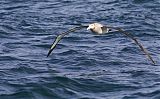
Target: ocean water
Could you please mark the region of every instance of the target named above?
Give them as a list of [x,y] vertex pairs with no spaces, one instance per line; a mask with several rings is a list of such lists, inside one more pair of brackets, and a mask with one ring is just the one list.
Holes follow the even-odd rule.
[[[78,0],[4,0],[0,0],[0,99],[160,99],[160,0]],[[156,65],[154,65],[148,60],[146,58],[135,43],[118,32],[115,32],[104,35],[96,35],[85,29],[71,33],[64,38],[57,46],[49,57],[46,57],[49,49],[55,38],[59,34],[79,24],[88,24],[95,22],[99,22],[106,25],[120,27],[131,33],[148,49],[156,63]]]

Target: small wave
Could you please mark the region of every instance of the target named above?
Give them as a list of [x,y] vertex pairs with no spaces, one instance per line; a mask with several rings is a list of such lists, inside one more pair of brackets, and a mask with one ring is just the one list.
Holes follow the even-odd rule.
[[[83,78],[72,80],[73,79],[62,78],[64,79],[60,78],[59,77],[59,81],[63,82],[62,84],[71,89],[74,90],[84,92],[82,91],[89,92],[95,92],[93,93],[98,92],[108,92],[112,91],[116,92],[114,91],[126,90],[137,89],[137,87],[133,86],[129,86],[121,84],[106,83],[90,79],[81,79]],[[95,87],[98,86],[100,87]]]
[[147,0],[133,0],[133,3],[140,4],[152,2],[153,1]]
[[61,55],[65,56],[70,55],[77,54],[78,52],[74,50],[67,50],[69,51],[65,51],[58,54]]
[[1,56],[0,59],[0,61],[15,61],[20,60],[18,61],[22,61],[24,60],[11,56]]
[[124,53],[124,52],[127,53],[133,53],[131,54],[139,53],[139,49],[135,47],[125,47],[120,51]]
[[23,73],[34,74],[35,72],[35,75],[38,71],[37,70],[32,68],[27,65],[29,64],[16,64],[20,67],[12,68],[8,71],[13,73],[14,72],[18,73],[22,72]]
[[6,33],[16,31],[18,30],[13,26],[6,24],[0,26],[3,27],[0,29],[4,29],[2,30],[8,32]]
[[159,92],[160,94],[160,90],[156,90],[151,92],[150,91],[146,92],[138,92],[134,94],[133,95],[133,96],[140,97],[147,97],[148,98],[149,97],[155,99],[159,99],[160,97]]
[[29,6],[22,6],[18,5],[20,6],[12,6],[4,8],[4,10],[12,10],[24,8]]

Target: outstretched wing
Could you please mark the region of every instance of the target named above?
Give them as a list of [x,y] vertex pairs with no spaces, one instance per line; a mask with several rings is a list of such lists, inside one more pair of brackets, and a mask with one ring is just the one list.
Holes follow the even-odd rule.
[[65,32],[64,32],[57,36],[55,40],[51,46],[51,47],[47,55],[47,58],[49,56],[58,43],[64,36],[68,34],[77,30],[79,30],[83,28],[87,28],[89,26],[85,25],[87,26],[84,25],[83,25],[76,27],[72,28]]
[[155,62],[151,56],[148,52],[147,49],[145,49],[141,43],[140,44],[136,38],[135,39],[133,35],[129,33],[124,31],[123,29],[116,27],[112,27],[104,26],[107,28],[113,29],[117,30],[125,35],[133,40],[140,48],[145,54],[149,60],[151,60],[154,65],[155,63]]

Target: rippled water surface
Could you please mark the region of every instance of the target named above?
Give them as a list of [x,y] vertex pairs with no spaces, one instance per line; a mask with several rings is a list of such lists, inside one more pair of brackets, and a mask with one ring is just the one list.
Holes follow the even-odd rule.
[[[0,99],[160,99],[160,0],[0,0]],[[132,33],[148,50],[151,54],[156,62],[155,66],[148,60],[146,58],[137,46],[129,39],[117,32],[104,35],[96,35],[84,29],[70,34],[63,39],[49,57],[46,57],[48,51],[52,43],[57,35],[71,27],[77,26],[77,24],[88,24],[94,22],[99,22],[111,26],[116,26],[124,28],[127,31]]]

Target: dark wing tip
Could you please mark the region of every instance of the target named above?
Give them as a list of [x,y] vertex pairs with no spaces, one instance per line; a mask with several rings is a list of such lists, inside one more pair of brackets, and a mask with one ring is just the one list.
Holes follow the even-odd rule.
[[153,65],[156,65],[156,62],[151,58],[150,60],[152,61]]
[[54,42],[51,47],[49,51],[48,50],[47,58],[49,56],[56,46],[55,42]]
[[47,55],[47,57],[50,55],[53,50],[54,49],[50,49]]

